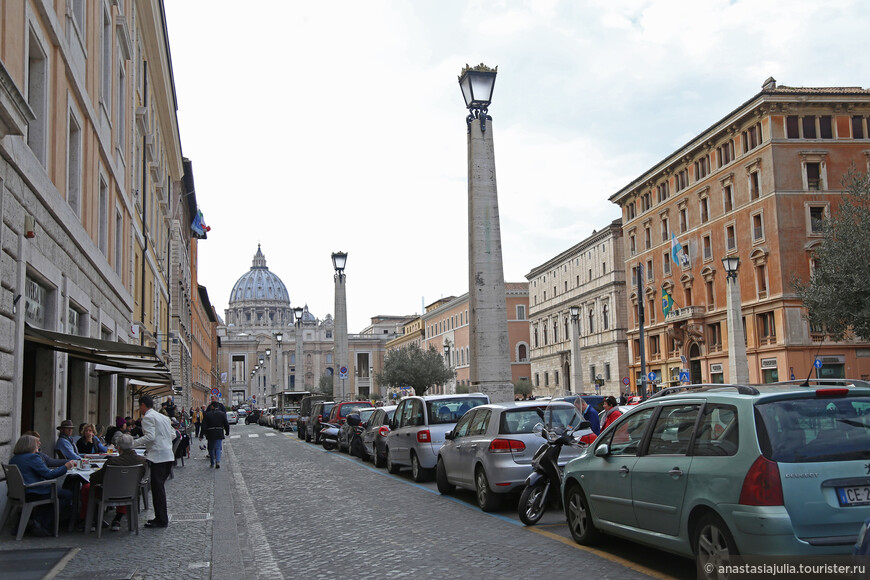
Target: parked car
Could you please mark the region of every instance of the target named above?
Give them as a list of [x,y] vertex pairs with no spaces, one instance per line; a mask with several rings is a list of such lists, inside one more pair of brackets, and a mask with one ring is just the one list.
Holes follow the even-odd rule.
[[700,578],[706,576],[705,566],[735,555],[813,556],[851,553],[861,525],[870,514],[867,465],[870,458],[870,387],[771,385],[718,385],[681,386],[658,392],[613,422],[583,454],[566,466],[562,492],[569,528],[576,542],[589,545],[603,532],[696,559]]
[[398,473],[403,466],[410,466],[414,480],[419,482],[428,480],[432,475],[436,466],[438,451],[445,440],[444,436],[468,410],[480,405],[489,403],[489,398],[484,393],[470,394],[422,396],[408,396],[400,402],[391,421],[386,448],[387,468],[390,473]]
[[231,411],[227,411],[227,419],[228,423],[232,425],[236,425],[238,423],[239,417],[238,413],[235,411],[229,410]]
[[363,444],[368,456],[365,459],[373,462],[376,467],[386,467],[386,442],[387,436],[390,430],[389,424],[398,405],[391,405],[377,408],[368,420],[362,435]]
[[299,417],[297,421],[297,434],[300,439],[310,440],[311,435],[307,431],[307,427],[313,406],[316,402],[325,401],[326,397],[322,395],[309,395],[301,399],[300,404]]
[[[532,430],[539,423],[564,427],[580,425],[583,420],[574,405],[568,402],[541,402],[533,400],[486,404],[478,406],[463,415],[452,430],[445,434],[446,439],[437,456],[436,477],[439,491],[443,494],[451,494],[456,486],[475,491],[479,507],[486,512],[498,508],[502,495],[521,491],[532,469],[531,461],[535,453],[545,441]],[[561,467],[580,454],[580,448],[566,445],[562,449],[559,460]],[[578,436],[592,431],[587,430],[574,434]]]
[[292,431],[296,426],[298,418],[298,408],[294,407],[288,407],[274,416],[272,426],[276,429],[283,432],[288,430]]
[[248,412],[243,406],[236,411],[239,419],[245,419],[248,414]]
[[354,401],[352,402],[340,402],[335,404],[330,412],[327,422],[340,426],[346,422],[347,415],[357,410],[364,408],[373,407],[373,405],[368,401]]
[[578,398],[582,397],[586,403],[594,409],[596,413],[600,413],[604,408],[604,401],[605,397],[600,395],[568,395],[570,396],[558,397],[554,400],[563,400],[574,404],[577,399]]
[[275,407],[270,407],[262,412],[258,420],[258,424],[262,426],[272,426],[276,409]]
[[261,414],[261,411],[257,409],[253,409],[245,418],[245,424],[247,425],[253,423],[257,425]]
[[320,444],[320,426],[321,422],[325,422],[336,402],[326,401],[319,401],[313,406],[308,423],[305,440],[316,444]]
[[[358,414],[360,418],[360,427],[364,425],[375,411],[374,407],[370,406],[361,408],[357,407],[351,407],[349,411],[340,425],[339,430],[337,447],[340,452],[349,452],[351,438],[354,432],[355,428],[346,422],[346,417],[354,412]],[[332,412],[333,414],[337,411],[335,407]]]

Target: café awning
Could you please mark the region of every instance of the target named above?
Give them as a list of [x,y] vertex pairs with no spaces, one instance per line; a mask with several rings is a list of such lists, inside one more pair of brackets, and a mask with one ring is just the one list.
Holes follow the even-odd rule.
[[49,331],[25,325],[25,340],[67,354],[72,357],[97,364],[94,370],[124,377],[136,381],[148,383],[140,386],[154,396],[159,396],[151,390],[168,390],[167,394],[172,394],[172,378],[171,373],[161,358],[152,347],[116,342]]

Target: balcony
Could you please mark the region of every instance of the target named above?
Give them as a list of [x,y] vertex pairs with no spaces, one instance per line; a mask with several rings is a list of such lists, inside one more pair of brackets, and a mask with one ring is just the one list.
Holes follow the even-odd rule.
[[674,322],[691,319],[697,317],[703,317],[706,312],[706,306],[688,306],[681,308],[671,310],[665,319],[665,322]]

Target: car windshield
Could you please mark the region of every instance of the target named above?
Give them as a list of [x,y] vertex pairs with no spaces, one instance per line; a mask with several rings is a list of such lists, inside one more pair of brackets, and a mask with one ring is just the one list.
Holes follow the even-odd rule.
[[774,461],[792,463],[856,460],[870,459],[870,397],[862,396],[847,397],[798,399],[775,401],[756,405],[756,428],[763,455]]
[[371,404],[366,402],[361,402],[359,403],[354,403],[350,405],[343,405],[339,410],[339,416],[345,418],[352,413],[359,413],[361,408],[371,407]]
[[363,422],[367,421],[371,415],[375,412],[376,408],[364,408],[366,409],[361,409],[359,412],[360,418]]
[[429,425],[440,424],[448,424],[457,422],[460,417],[471,408],[488,403],[486,397],[459,397],[452,399],[446,399],[428,400],[426,403],[429,420]]
[[[564,428],[570,426],[576,427],[582,420],[574,405],[551,405],[547,407],[529,407],[509,410],[502,414],[501,423],[499,431],[502,434],[526,434],[533,433],[534,426],[539,423],[545,423],[555,428]],[[544,421],[538,413],[538,409],[545,415]]]

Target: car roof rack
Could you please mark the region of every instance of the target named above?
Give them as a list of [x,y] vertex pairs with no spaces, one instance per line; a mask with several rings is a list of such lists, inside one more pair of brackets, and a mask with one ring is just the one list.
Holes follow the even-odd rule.
[[703,392],[724,389],[736,389],[739,394],[752,395],[757,395],[761,392],[755,387],[746,385],[722,384],[701,384],[683,385],[674,387],[670,387],[657,392],[650,396],[645,400],[688,392]]
[[774,383],[770,383],[770,385],[778,385],[783,386],[787,385],[796,386],[819,387],[849,387],[870,388],[870,381],[865,380],[851,379],[817,378],[810,378],[803,380],[794,380],[782,381]]

